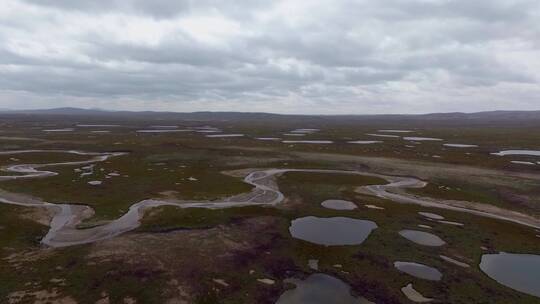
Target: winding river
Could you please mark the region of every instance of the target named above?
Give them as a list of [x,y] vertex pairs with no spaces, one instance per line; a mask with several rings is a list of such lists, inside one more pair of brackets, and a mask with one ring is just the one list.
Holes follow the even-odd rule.
[[[410,203],[430,207],[439,208],[475,214],[481,216],[504,220],[533,227],[540,228],[540,224],[538,220],[522,214],[511,216],[504,215],[510,211],[503,210],[499,213],[493,213],[444,204],[429,198],[418,197],[403,193],[392,192],[400,189],[424,187],[427,183],[416,178],[391,176],[360,171],[309,169],[267,169],[250,172],[243,180],[254,187],[250,192],[214,201],[196,201],[176,200],[172,201],[148,199],[133,204],[126,213],[117,219],[100,226],[84,229],[77,229],[77,226],[85,220],[93,216],[94,211],[90,206],[66,204],[54,204],[35,199],[29,199],[18,195],[0,191],[0,203],[49,209],[54,213],[48,233],[41,241],[45,245],[53,247],[62,247],[95,242],[113,237],[137,228],[144,213],[145,209],[161,206],[175,206],[181,208],[201,208],[214,209],[257,205],[266,206],[271,206],[284,202],[284,195],[279,189],[276,182],[276,176],[289,172],[333,173],[362,175],[383,178],[389,182],[384,185],[359,186],[356,191],[370,194],[401,203]],[[110,158],[125,155],[121,152],[107,153],[85,152],[73,150],[19,150],[0,152],[0,155],[7,155],[25,153],[49,153],[53,152],[92,156],[90,160],[42,164],[21,164],[4,167],[1,171],[17,173],[13,175],[0,176],[0,181],[17,179],[42,178],[57,175],[56,172],[44,170],[45,167],[60,166],[69,166],[89,164],[105,161]]]

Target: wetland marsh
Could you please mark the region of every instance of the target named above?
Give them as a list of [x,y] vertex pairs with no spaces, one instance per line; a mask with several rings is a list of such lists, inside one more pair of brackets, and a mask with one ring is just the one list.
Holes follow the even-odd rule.
[[[517,129],[503,131],[505,139],[484,129],[423,129],[419,126],[358,125],[355,129],[339,123],[320,125],[311,123],[258,125],[253,121],[246,122],[161,120],[157,121],[88,119],[29,121],[7,116],[1,130],[0,217],[0,298],[14,304],[38,301],[88,303],[100,301],[149,303],[173,301],[192,303],[302,303],[333,296],[352,303],[402,303],[434,301],[449,303],[468,303],[488,298],[494,303],[536,303],[540,300],[534,286],[540,286],[533,270],[536,260],[493,260],[513,254],[539,256],[540,172],[536,166],[520,166],[509,161],[540,162],[534,151],[539,148],[528,134]],[[398,134],[443,140],[426,140],[410,149]],[[367,135],[387,135],[385,140],[353,140]],[[282,134],[301,135],[303,140],[282,140]],[[492,155],[516,147],[509,156]],[[506,265],[517,272],[511,272],[492,265]],[[475,147],[447,142],[475,143]],[[475,177],[464,181],[463,175]]]

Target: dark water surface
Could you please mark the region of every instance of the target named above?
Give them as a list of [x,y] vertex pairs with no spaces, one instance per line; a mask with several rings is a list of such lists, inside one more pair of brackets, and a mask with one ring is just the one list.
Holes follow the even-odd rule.
[[318,244],[330,246],[345,245],[357,245],[362,243],[377,226],[375,222],[367,220],[362,220],[344,217],[321,218],[312,216],[299,218],[292,221],[289,230],[292,236],[299,239]]
[[285,281],[296,285],[296,287],[283,293],[275,304],[334,304],[370,304],[371,302],[364,298],[358,298],[351,295],[351,287],[344,282],[334,277],[324,274],[319,273],[309,276],[305,281],[295,280],[287,280]]
[[503,285],[530,295],[540,297],[540,255],[526,254],[515,254],[502,252],[498,254],[486,254],[481,257],[480,269],[490,277]]
[[447,243],[444,241],[436,235],[427,232],[414,230],[403,230],[398,233],[405,238],[415,243],[426,246],[441,246]]

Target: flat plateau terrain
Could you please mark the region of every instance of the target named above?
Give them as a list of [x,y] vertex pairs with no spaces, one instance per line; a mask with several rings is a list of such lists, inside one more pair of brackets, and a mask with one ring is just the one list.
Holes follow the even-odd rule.
[[540,117],[496,118],[419,116],[411,117],[293,117],[258,114],[122,114],[89,112],[67,115],[60,113],[0,113],[0,303],[325,303],[326,296],[340,303],[540,303]]

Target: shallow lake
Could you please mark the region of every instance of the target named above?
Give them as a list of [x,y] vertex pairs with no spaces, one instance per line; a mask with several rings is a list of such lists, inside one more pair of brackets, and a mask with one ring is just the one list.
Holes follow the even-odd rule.
[[511,155],[521,155],[536,156],[540,156],[540,151],[538,150],[505,150],[495,153],[491,153],[494,155],[502,156]]
[[167,133],[184,132],[191,132],[191,130],[185,129],[144,129],[142,130],[138,130],[135,132],[140,133]]
[[292,236],[295,238],[307,241],[312,243],[329,246],[350,245],[358,245],[365,241],[372,231],[377,228],[377,224],[373,221],[356,219],[344,217],[321,218],[312,216],[299,218],[292,221],[289,230]]
[[357,208],[357,206],[352,202],[344,200],[330,199],[332,200],[326,200],[321,203],[322,206],[329,209],[340,210],[352,210]]
[[382,134],[368,133],[365,135],[378,137],[393,138],[398,138],[401,136],[396,135]]
[[448,147],[463,148],[469,148],[478,147],[478,145],[470,144],[453,144],[449,143],[448,144],[444,144],[442,145]]
[[296,129],[289,132],[292,133],[304,133],[308,134],[313,133],[320,131],[319,129]]
[[355,144],[369,144],[382,143],[382,141],[365,140],[359,140],[355,141],[348,141],[348,143]]
[[71,132],[75,130],[72,128],[64,128],[62,129],[48,129],[42,130],[45,132]]
[[342,281],[334,277],[324,274],[318,273],[309,276],[307,279],[303,280],[291,279],[285,280],[285,282],[295,284],[295,288],[284,292],[277,301],[276,304],[326,304],[330,303],[351,304],[364,304],[373,303],[364,298],[358,298],[351,295],[351,289],[349,285]]
[[535,163],[526,161],[512,161],[510,162],[514,164],[529,165],[535,165]]
[[175,125],[153,125],[151,126],[150,127],[150,128],[163,129],[175,129],[179,127]]
[[281,138],[271,137],[259,137],[255,139],[266,141],[276,141],[281,140]]
[[414,230],[403,230],[398,233],[405,238],[415,243],[426,246],[441,246],[447,243],[444,241],[436,235],[427,232]]
[[329,144],[333,143],[333,141],[327,140],[285,140],[281,142],[283,143],[294,144],[294,143],[299,144]]
[[526,254],[515,254],[502,252],[498,254],[486,254],[481,257],[480,269],[490,277],[501,284],[518,291],[528,294],[540,297],[540,255]]
[[96,127],[118,127],[121,125],[113,124],[78,124],[75,126],[80,127],[91,127],[89,128]]
[[198,130],[194,132],[201,133],[220,133],[223,131],[217,130],[210,129],[206,130]]
[[404,262],[398,261],[394,262],[394,266],[400,271],[408,274],[415,277],[422,279],[434,281],[439,281],[442,277],[442,273],[435,268],[422,264],[411,262]]
[[434,213],[426,212],[419,212],[417,213],[425,217],[436,220],[442,220],[445,218],[442,216]]
[[442,141],[443,139],[438,138],[422,137],[403,137],[404,140],[413,141]]
[[382,130],[378,130],[378,132],[389,133],[410,133],[415,131],[409,130],[404,130],[388,129],[384,129]]
[[245,135],[243,134],[217,134],[215,135],[206,135],[206,137],[211,138],[216,138],[233,137],[242,137]]

